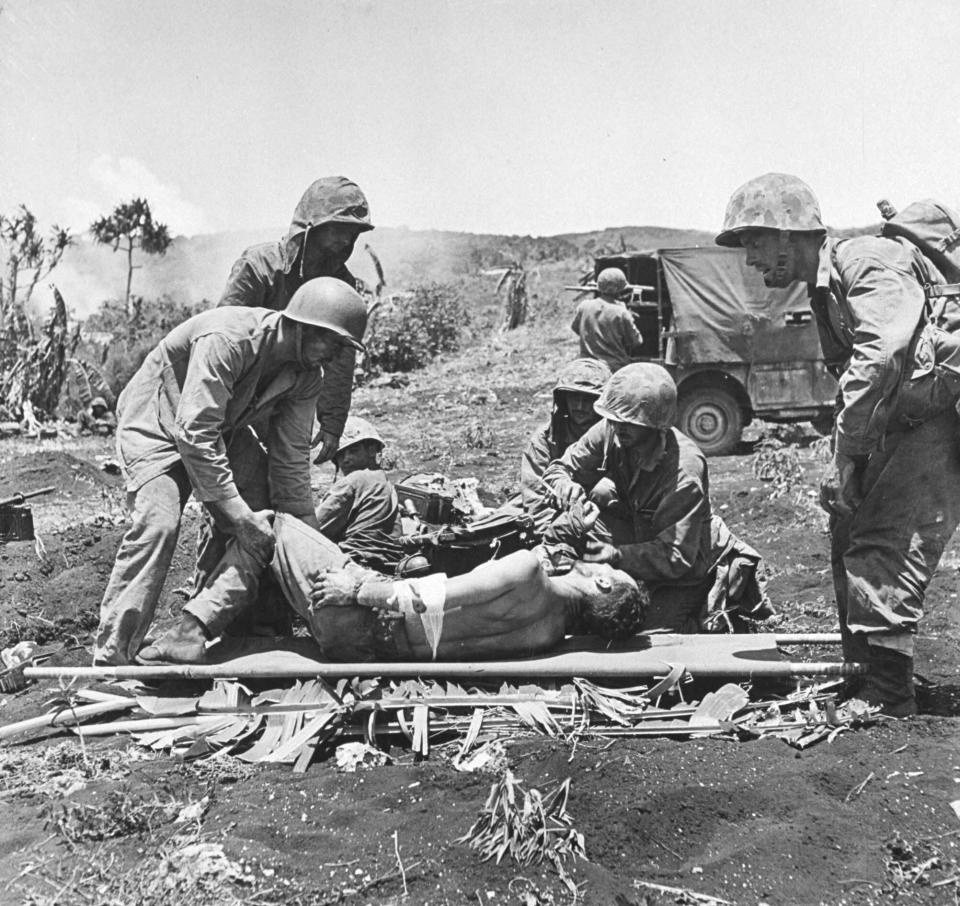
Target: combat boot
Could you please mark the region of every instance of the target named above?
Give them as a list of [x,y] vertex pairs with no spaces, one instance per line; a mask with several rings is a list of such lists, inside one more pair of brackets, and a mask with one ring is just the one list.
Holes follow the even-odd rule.
[[[841,621],[840,630],[844,663],[854,663],[868,665],[870,661],[870,648],[865,633],[852,633]],[[861,692],[866,678],[861,675],[849,676],[845,681],[842,694],[844,698],[862,697]]]
[[904,717],[916,715],[917,709],[913,679],[914,658],[894,650],[877,645],[869,645],[869,670],[865,677],[858,697],[873,706],[880,706],[883,714],[893,717]]

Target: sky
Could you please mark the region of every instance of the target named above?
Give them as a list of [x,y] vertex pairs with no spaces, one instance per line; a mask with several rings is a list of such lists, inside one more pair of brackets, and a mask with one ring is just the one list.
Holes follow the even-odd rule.
[[635,225],[717,230],[731,191],[748,179],[771,170],[797,174],[815,188],[827,223],[840,228],[876,222],[875,200],[887,196],[898,206],[928,196],[960,206],[960,79],[956,78],[956,49],[960,44],[960,5],[953,0],[478,0],[0,0],[0,214],[26,203],[44,223],[56,222],[79,233],[119,202],[142,195],[174,235],[284,227],[305,187],[318,176],[346,174],[366,191],[375,223],[395,227],[541,235]]

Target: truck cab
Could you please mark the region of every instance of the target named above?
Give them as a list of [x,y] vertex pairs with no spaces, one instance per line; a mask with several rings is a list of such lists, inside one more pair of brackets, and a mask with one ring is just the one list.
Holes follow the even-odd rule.
[[743,428],[755,417],[774,422],[811,422],[820,433],[829,433],[838,384],[825,368],[805,286],[797,283],[786,289],[769,289],[755,270],[746,266],[743,249],[696,247],[616,254],[595,258],[595,276],[606,267],[622,268],[632,288],[628,303],[643,339],[642,360],[663,364],[673,375],[678,385],[678,425],[708,456],[730,453],[740,440]]

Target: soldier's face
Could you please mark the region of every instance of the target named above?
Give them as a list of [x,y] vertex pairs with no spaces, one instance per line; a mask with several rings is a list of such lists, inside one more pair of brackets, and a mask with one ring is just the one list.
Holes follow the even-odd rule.
[[341,336],[333,331],[309,325],[303,325],[301,333],[301,351],[300,355],[303,366],[309,369],[317,369],[330,362],[338,355],[341,349],[345,344]]
[[359,234],[358,227],[348,224],[334,222],[322,224],[309,230],[307,244],[304,250],[303,270],[306,277],[330,275],[345,263],[352,253],[356,239]]
[[643,456],[653,453],[659,444],[661,433],[659,429],[646,426],[642,426],[624,422],[614,422],[614,430],[621,448],[633,451]]
[[378,467],[378,458],[380,450],[380,446],[371,440],[349,445],[346,449],[337,452],[336,460],[341,472],[346,475],[359,469],[374,469]]
[[[746,263],[760,272],[766,286],[773,288],[784,288],[800,278],[795,272],[796,255],[787,254],[787,249],[781,245],[780,234],[777,230],[754,229],[756,230],[747,230],[740,234],[740,242],[746,253]],[[779,263],[781,268],[777,269]]]
[[585,431],[599,420],[594,408],[595,397],[589,394],[571,391],[565,393],[566,405],[570,423],[578,430]]

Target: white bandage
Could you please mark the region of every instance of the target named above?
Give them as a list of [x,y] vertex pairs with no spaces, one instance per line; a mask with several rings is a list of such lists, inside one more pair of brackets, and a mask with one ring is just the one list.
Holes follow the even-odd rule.
[[414,588],[409,580],[400,580],[393,583],[393,593],[387,600],[387,606],[397,605],[399,612],[404,615],[415,613],[414,604]]
[[443,626],[447,575],[442,573],[428,576],[414,581],[415,588],[425,609],[420,615],[427,642],[431,648],[433,660],[436,659]]

